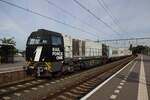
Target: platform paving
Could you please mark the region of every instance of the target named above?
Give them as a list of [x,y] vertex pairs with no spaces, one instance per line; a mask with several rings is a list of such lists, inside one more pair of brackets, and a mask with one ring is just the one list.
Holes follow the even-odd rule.
[[127,66],[126,66],[118,73],[113,77],[112,77],[103,84],[103,85],[101,84],[88,94],[81,99],[82,100],[150,100],[150,57],[148,56],[143,55],[139,55],[138,57]]

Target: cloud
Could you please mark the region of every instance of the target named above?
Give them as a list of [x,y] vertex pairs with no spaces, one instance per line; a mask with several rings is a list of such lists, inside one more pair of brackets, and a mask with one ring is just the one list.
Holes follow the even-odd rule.
[[[53,21],[30,13],[10,6],[0,2],[0,37],[5,36],[10,36],[10,37],[14,36],[17,42],[17,47],[20,48],[25,48],[25,43],[28,35],[33,31],[35,31],[40,28],[44,28],[45,29],[68,34],[74,37],[83,39],[86,38],[93,40],[99,37],[101,40],[110,39],[126,38],[135,37],[139,37],[150,36],[150,15],[149,11],[150,7],[150,1],[148,0],[102,0],[105,2],[112,13],[119,21],[118,25],[125,31],[122,31],[114,24],[112,20],[101,6],[99,5],[98,4],[97,0],[81,0],[83,1],[77,0],[80,2],[84,5],[113,28],[114,30],[119,31],[120,35],[114,32],[92,16],[80,7],[72,0],[53,0],[52,2],[56,3],[58,6],[66,10],[71,13],[71,14],[76,16],[81,20],[90,25],[91,27],[88,26],[79,21],[64,13],[55,7],[49,4],[43,0],[22,0],[20,1],[16,0],[12,0],[11,2],[22,6],[26,8],[31,9],[44,15],[49,16],[56,19],[71,25],[82,29],[94,34],[98,34],[98,36],[91,36],[87,34],[78,30],[76,30]],[[97,29],[95,29],[91,28],[93,27]]]

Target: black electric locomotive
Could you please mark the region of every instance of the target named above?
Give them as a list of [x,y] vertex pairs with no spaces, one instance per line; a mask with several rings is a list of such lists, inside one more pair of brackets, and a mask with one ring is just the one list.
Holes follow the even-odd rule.
[[61,71],[64,59],[64,45],[63,36],[59,33],[54,32],[45,30],[43,29],[39,29],[38,31],[32,32],[27,41],[26,48],[26,60],[28,63],[27,70],[26,70],[28,74],[33,74],[37,76],[43,76],[41,75],[47,76],[51,75],[53,73],[59,73]]

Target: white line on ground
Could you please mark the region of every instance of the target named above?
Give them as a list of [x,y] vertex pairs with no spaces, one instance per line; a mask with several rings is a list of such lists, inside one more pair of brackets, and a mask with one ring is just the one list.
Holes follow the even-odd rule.
[[122,80],[121,82],[125,83],[126,81],[127,80]]
[[[136,61],[132,67],[131,67],[129,71],[125,77],[125,79],[127,79],[130,73],[131,73],[137,62]],[[117,86],[118,89],[122,89],[124,87],[121,87],[125,84],[124,83],[122,83],[126,81],[124,80],[122,80],[123,82],[122,82],[121,82],[119,86]],[[118,93],[119,95],[120,90],[114,90],[114,93]],[[110,99],[112,99],[111,96]]]
[[98,90],[109,81],[119,73],[129,65],[133,62],[136,58],[135,59],[131,61],[126,65],[114,74],[102,83],[93,90],[86,95],[82,98],[79,100],[86,100],[88,98]]
[[120,83],[120,85],[124,85],[124,83]]
[[124,79],[125,80],[127,80],[128,76],[129,78],[129,74],[130,74],[137,63],[137,61],[136,61],[133,66],[132,66],[127,74]]
[[111,94],[110,99],[116,99],[117,95],[112,95]]
[[122,89],[122,86],[119,86],[116,88],[121,89]]
[[115,93],[119,94],[120,90],[114,90],[114,94]]
[[138,100],[149,100],[148,95],[146,83],[145,75],[144,64],[143,60],[143,56],[141,56],[141,61],[140,72],[139,81],[138,94]]

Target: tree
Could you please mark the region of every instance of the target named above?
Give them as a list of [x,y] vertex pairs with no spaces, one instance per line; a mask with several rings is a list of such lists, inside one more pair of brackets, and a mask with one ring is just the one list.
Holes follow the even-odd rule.
[[2,43],[3,44],[9,44],[13,45],[14,49],[13,52],[14,50],[14,54],[18,53],[18,49],[16,49],[15,45],[16,47],[16,42],[14,41],[14,37],[9,38],[5,38],[5,37],[1,39],[0,40]]
[[5,44],[6,43],[7,44],[11,44],[15,46],[16,44],[15,40],[14,42],[14,37],[10,38],[5,38],[5,37],[1,39],[0,40],[1,42]]
[[149,48],[150,47],[146,46],[139,45],[135,47],[132,47],[132,50],[133,54],[141,53],[146,54],[148,54],[149,50]]

